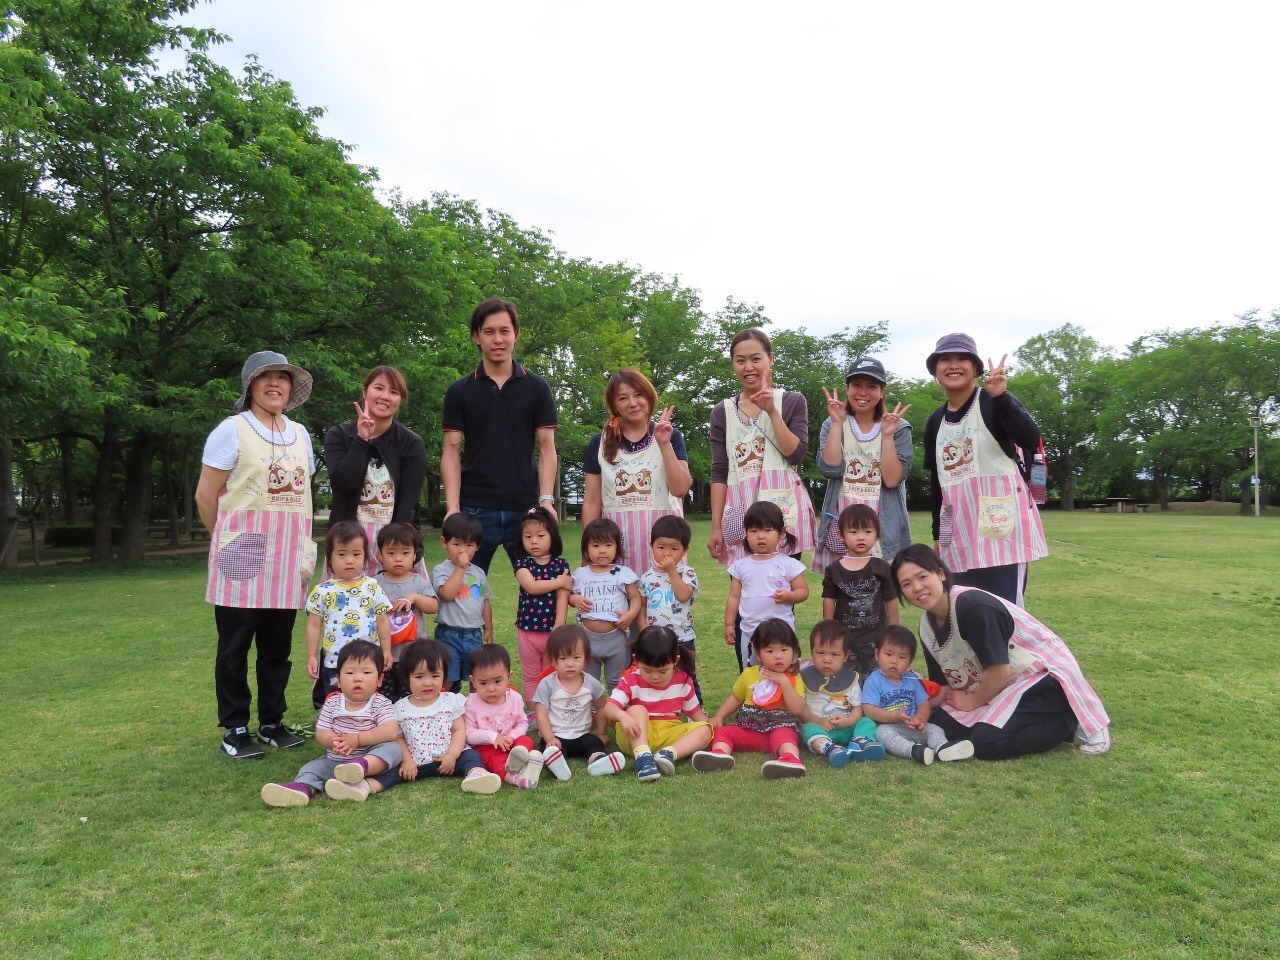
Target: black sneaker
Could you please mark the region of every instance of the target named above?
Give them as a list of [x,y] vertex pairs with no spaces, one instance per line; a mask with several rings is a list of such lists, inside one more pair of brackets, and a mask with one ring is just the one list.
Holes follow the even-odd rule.
[[273,724],[260,727],[257,733],[257,737],[260,742],[278,749],[290,749],[298,747],[305,743],[305,739],[292,732],[283,724]]
[[238,733],[233,730],[229,730],[222,739],[221,748],[224,753],[235,759],[256,759],[264,757],[265,753],[261,746],[257,744],[248,732]]

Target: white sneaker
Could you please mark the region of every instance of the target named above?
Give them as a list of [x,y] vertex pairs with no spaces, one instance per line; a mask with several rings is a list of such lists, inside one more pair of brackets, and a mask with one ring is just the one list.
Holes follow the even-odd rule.
[[1079,741],[1079,751],[1084,754],[1096,755],[1108,752],[1111,746],[1111,740],[1108,727],[1103,728],[1099,733],[1091,736],[1084,734],[1082,730],[1078,728],[1075,736]]

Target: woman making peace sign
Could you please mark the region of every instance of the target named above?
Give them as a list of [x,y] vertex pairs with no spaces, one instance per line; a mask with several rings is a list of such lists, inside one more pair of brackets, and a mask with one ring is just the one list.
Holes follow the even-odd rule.
[[931,414],[925,426],[925,468],[931,471],[933,535],[939,556],[960,586],[978,587],[1021,606],[1027,563],[1048,555],[1041,521],[1015,448],[1030,452],[1039,446],[1041,432],[1025,408],[1007,389],[1006,356],[989,372],[981,390],[975,383],[985,370],[972,337],[957,333],[941,337],[925,365],[946,393],[946,403]]
[[333,492],[330,524],[345,520],[357,520],[364,525],[369,541],[367,572],[372,576],[379,568],[375,544],[378,531],[391,522],[405,522],[418,526],[417,506],[426,469],[426,451],[421,437],[394,419],[409,393],[403,374],[392,366],[377,366],[364,378],[363,403],[353,403],[357,418],[329,428],[325,436],[325,460]]
[[871,356],[855,359],[846,370],[846,386],[843,397],[837,390],[824,390],[829,416],[821,427],[817,463],[820,472],[829,479],[811,570],[821,572],[847,552],[836,519],[844,508],[862,502],[876,510],[880,525],[879,549],[886,563],[911,542],[906,501],[906,482],[913,460],[912,427],[904,418],[910,407],[896,404],[892,410],[885,409],[886,375],[882,363]]
[[750,505],[767,499],[781,507],[787,531],[795,540],[795,554],[814,548],[814,513],[808,492],[795,469],[806,455],[808,434],[806,398],[802,394],[775,388],[772,377],[773,357],[771,340],[762,330],[751,328],[736,333],[729,346],[734,375],[741,385],[740,393],[713,407],[710,418],[712,532],[707,546],[712,557],[727,565],[745,555],[743,518]]
[[683,515],[681,500],[692,486],[683,436],[670,422],[674,407],[665,407],[656,423],[650,421],[657,410],[657,393],[651,382],[638,370],[626,367],[610,376],[605,393],[605,405],[611,416],[604,429],[589,441],[584,454],[585,489],[582,520],[583,526],[602,516],[617,523],[622,533],[626,565],[641,576],[651,565],[650,530],[655,520],[667,514]]

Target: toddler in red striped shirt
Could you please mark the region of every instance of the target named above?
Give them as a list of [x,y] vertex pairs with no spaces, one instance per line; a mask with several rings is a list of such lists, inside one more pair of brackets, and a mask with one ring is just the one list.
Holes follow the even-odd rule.
[[695,668],[694,653],[679,644],[676,634],[669,627],[651,626],[641,631],[632,648],[634,664],[621,678],[604,709],[605,717],[616,724],[615,739],[622,750],[633,754],[637,779],[648,781],[675,774],[675,760],[699,750],[711,741],[712,728],[694,689],[692,678]]

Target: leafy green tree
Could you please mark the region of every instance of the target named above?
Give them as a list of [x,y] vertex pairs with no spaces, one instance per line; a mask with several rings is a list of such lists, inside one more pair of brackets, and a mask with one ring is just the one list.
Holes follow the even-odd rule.
[[1050,477],[1057,485],[1063,509],[1074,510],[1076,484],[1095,445],[1098,411],[1106,396],[1104,381],[1099,375],[1100,364],[1110,352],[1078,326],[1067,324],[1031,338],[1014,353],[1016,363],[1014,391],[1038,422],[1045,445]]

